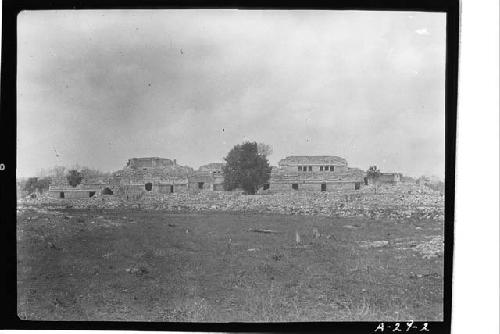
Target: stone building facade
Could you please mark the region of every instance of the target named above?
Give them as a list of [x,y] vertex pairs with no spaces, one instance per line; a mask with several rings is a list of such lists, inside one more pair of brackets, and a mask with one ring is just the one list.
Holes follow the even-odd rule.
[[147,158],[134,158],[130,159],[125,167],[121,170],[114,172],[110,181],[114,193],[128,199],[135,199],[148,194],[168,194],[188,191],[188,175],[192,174],[193,170],[191,167],[178,165],[175,159],[173,160],[155,157]]
[[272,169],[270,180],[268,185],[264,185],[263,190],[278,191],[327,191],[350,190],[356,190],[360,188],[365,174],[362,170],[348,167],[347,161],[343,158],[335,156],[290,156],[279,161],[279,167]]
[[[90,179],[84,176],[82,183],[73,188],[65,177],[54,179],[49,188],[49,195],[58,198],[87,198],[99,195],[116,195],[133,200],[149,194],[166,194],[207,191],[223,191],[224,178],[223,173],[224,163],[211,163],[201,166],[195,172],[192,167],[178,165],[176,160],[154,157],[130,158],[123,169],[112,173],[111,177],[104,179]],[[279,161],[278,167],[272,167],[269,183],[259,190],[275,192],[306,191],[323,191],[327,192],[357,190],[364,184],[370,184],[367,173],[357,168],[350,168],[345,158],[335,156],[289,156]],[[383,183],[398,183],[401,179],[401,173],[379,173],[379,181]]]
[[402,173],[397,173],[393,172],[389,173],[383,173],[375,166],[370,166],[366,176],[364,180],[366,184],[396,184],[402,181],[403,177]]
[[381,173],[379,176],[379,182],[382,183],[396,184],[400,182],[401,182],[402,174],[400,173]]
[[113,193],[110,188],[110,179],[89,179],[84,174],[81,183],[74,187],[70,185],[66,177],[59,177],[53,178],[48,191],[49,196],[56,198],[65,198],[72,199],[89,198],[98,195],[112,195]]
[[188,176],[189,186],[189,190],[194,191],[202,191],[206,190],[217,191],[224,191],[223,185],[224,181],[223,172],[224,163],[210,163],[206,165],[200,166],[198,170],[192,173]]
[[172,160],[163,158],[155,157],[146,157],[142,158],[133,158],[129,159],[127,163],[127,167],[134,169],[147,168],[153,168],[172,167],[176,165],[176,159]]

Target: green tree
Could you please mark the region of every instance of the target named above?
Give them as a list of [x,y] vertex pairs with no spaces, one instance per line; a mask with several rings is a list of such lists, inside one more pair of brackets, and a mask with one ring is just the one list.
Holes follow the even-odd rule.
[[83,178],[83,176],[81,173],[76,170],[72,169],[73,170],[69,170],[67,177],[68,182],[72,187],[76,187],[79,183],[80,184]]
[[[241,188],[248,194],[255,194],[258,188],[267,183],[270,177],[271,169],[266,156],[266,152],[270,152],[270,149],[259,152],[259,145],[255,142],[244,142],[243,144],[234,146],[225,158],[226,164],[223,168],[224,178],[224,190],[231,190]],[[261,149],[264,144],[260,144]]]

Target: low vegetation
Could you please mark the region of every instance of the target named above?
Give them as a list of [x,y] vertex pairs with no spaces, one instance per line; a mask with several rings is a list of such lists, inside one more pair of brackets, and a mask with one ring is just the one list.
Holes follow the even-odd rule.
[[26,181],[22,187],[22,190],[28,193],[29,194],[36,192],[43,192],[48,190],[51,182],[51,178],[45,178],[31,177],[26,180]]
[[443,265],[442,248],[443,222],[434,220],[411,220],[401,221],[360,218],[343,218],[234,213],[175,213],[160,211],[121,209],[108,210],[76,209],[47,210],[39,207],[32,207],[18,211],[18,314],[22,319],[39,320],[88,320],[248,322],[291,321],[443,320]]

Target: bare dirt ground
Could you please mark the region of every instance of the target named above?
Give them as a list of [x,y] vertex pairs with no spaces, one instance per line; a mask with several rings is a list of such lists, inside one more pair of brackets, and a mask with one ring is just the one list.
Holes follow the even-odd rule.
[[[192,213],[173,213],[169,211],[134,209],[67,209],[49,210],[39,205],[18,210],[17,230],[18,246],[18,314],[21,319],[40,320],[90,320],[242,322],[298,321],[443,320],[443,220],[401,220],[248,213],[222,212]],[[276,233],[257,232],[252,230],[271,230]],[[300,243],[295,242],[299,233]]]

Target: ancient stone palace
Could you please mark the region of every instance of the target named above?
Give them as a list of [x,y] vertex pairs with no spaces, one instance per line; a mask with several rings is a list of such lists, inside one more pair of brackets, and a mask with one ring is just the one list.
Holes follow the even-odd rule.
[[[63,198],[86,198],[98,195],[110,195],[121,196],[127,199],[134,199],[149,194],[169,194],[183,192],[216,191],[224,191],[224,177],[223,168],[225,164],[221,162],[211,163],[201,166],[196,170],[190,167],[178,164],[176,160],[154,157],[145,157],[141,158],[131,158],[122,169],[115,172],[108,178],[89,178],[84,175],[81,183],[74,187],[70,185],[65,177],[55,178],[49,188],[49,193],[52,197]],[[346,159],[336,156],[289,156],[279,161],[278,166],[272,167],[269,182],[261,187],[259,192],[320,191],[326,192],[348,190],[357,190],[369,183],[366,173],[360,169],[349,167]],[[399,182],[399,173],[397,177],[383,177],[382,181],[386,179],[391,183]]]

